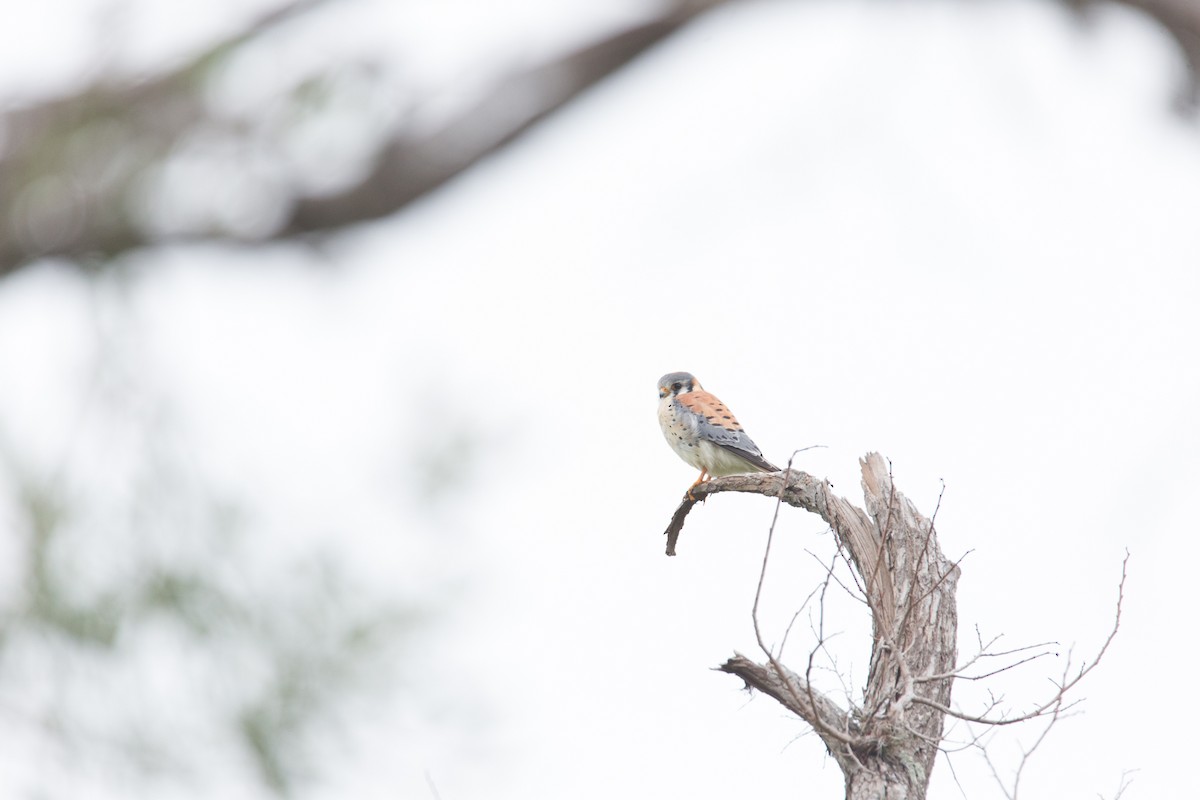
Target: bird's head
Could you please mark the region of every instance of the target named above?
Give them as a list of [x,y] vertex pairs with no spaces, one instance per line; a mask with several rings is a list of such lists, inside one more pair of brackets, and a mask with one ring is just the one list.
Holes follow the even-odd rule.
[[674,372],[665,375],[658,381],[658,393],[660,398],[682,394],[702,389],[700,383],[688,372]]

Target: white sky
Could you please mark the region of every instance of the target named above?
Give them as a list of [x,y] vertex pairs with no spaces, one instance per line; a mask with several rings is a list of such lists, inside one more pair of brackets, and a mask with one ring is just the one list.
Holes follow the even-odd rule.
[[[1055,6],[1039,3],[751,2],[712,14],[498,156],[400,216],[344,234],[324,253],[197,248],[135,255],[136,283],[99,289],[101,315],[128,310],[113,326],[131,341],[135,368],[166,395],[201,470],[254,504],[266,550],[330,541],[349,555],[368,582],[445,607],[445,619],[404,669],[410,694],[351,724],[351,747],[310,797],[429,797],[428,774],[443,798],[613,797],[840,796],[842,776],[801,724],[709,668],[753,646],[749,612],[771,506],[760,498],[719,496],[692,514],[675,560],[663,557],[661,531],[692,474],[662,442],[655,419],[657,376],[687,369],[730,404],[769,458],[782,463],[793,449],[821,443],[796,463],[858,500],[857,456],[876,449],[893,461],[898,486],[929,514],[945,481],[938,528],[949,557],[969,551],[959,588],[962,653],[969,652],[975,624],[1013,645],[1055,639],[1089,657],[1107,633],[1124,548],[1132,552],[1123,629],[1106,661],[1082,688],[1086,715],[1063,722],[1032,762],[1021,786],[1031,797],[1113,796],[1123,770],[1138,770],[1125,799],[1199,796],[1180,696],[1198,651],[1187,622],[1198,531],[1191,499],[1198,478],[1200,158],[1196,125],[1168,112],[1182,68],[1166,37],[1135,14],[1102,8],[1085,31]],[[0,437],[43,469],[52,469],[75,419],[97,302],[78,279],[46,265],[0,282]],[[422,447],[465,428],[485,441],[481,464],[435,517],[420,513],[402,483]],[[807,549],[827,558],[832,544],[815,520],[784,510],[766,617],[777,634],[815,579]],[[860,621],[852,607],[836,610],[853,678],[866,672]],[[998,796],[978,758],[964,753],[953,761],[969,797]],[[1053,663],[1004,685],[1017,707],[1035,699],[1061,667]],[[940,758],[930,797],[962,797]],[[511,15],[538,30],[548,4],[526,3]],[[465,68],[452,46],[428,59]]]

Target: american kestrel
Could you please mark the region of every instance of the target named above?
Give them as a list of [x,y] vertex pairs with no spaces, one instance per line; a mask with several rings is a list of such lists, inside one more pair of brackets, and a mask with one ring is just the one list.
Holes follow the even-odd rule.
[[687,463],[701,470],[700,476],[688,491],[711,477],[757,472],[776,472],[780,470],[765,459],[761,451],[745,432],[732,413],[718,398],[703,389],[691,373],[675,372],[663,376],[658,383],[660,424],[665,438],[678,455]]

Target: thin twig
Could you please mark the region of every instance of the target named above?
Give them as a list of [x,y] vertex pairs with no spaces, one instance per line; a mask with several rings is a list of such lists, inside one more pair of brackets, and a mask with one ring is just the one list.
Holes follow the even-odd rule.
[[1130,556],[1128,549],[1123,560],[1113,627],[1092,662],[1084,665],[1074,677],[1058,684],[1056,694],[1033,710],[1025,714],[1010,718],[989,718],[985,716],[969,715],[923,697],[917,696],[913,698],[914,702],[933,708],[943,713],[966,721],[998,726],[1009,725],[1044,716],[1052,709],[1061,704],[1063,696],[1075,686],[1100,663],[1119,630],[1122,614],[1124,595],[1124,588],[1127,576],[1127,566]]

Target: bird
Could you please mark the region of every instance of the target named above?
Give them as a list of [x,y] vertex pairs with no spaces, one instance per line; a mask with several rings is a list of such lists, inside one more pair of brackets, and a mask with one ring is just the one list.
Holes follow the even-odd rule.
[[701,471],[699,478],[689,487],[688,495],[693,501],[692,490],[710,477],[759,472],[779,472],[779,468],[767,461],[759,448],[750,438],[727,406],[714,395],[706,391],[692,374],[685,372],[673,372],[665,375],[658,381],[659,407],[659,422],[666,440],[682,460]]

